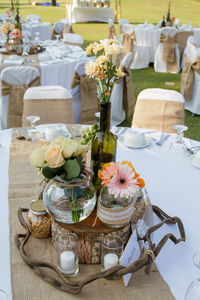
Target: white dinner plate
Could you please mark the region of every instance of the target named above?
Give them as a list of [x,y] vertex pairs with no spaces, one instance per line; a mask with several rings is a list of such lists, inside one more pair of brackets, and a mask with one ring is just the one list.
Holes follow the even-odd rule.
[[127,145],[125,138],[125,135],[121,135],[120,137],[119,135],[118,141],[124,146],[129,148],[138,149],[143,148],[149,146],[151,140],[150,138],[146,138],[146,140],[145,144],[144,144],[140,146],[134,145],[129,145],[131,144]]
[[195,154],[191,155],[189,159],[192,166],[198,168],[200,168],[200,162],[197,162],[195,159]]
[[[71,134],[67,128],[60,127],[60,135],[58,132],[57,136],[63,136],[67,138],[71,138]],[[45,129],[42,129],[37,135],[38,138],[42,141],[53,142],[51,141],[55,139],[55,137],[51,140],[47,139],[45,135]]]

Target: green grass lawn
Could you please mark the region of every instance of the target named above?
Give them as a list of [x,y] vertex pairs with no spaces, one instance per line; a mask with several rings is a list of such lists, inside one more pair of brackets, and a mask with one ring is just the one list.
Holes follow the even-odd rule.
[[[167,11],[168,4],[168,0],[121,0],[122,5],[121,9],[122,13],[121,18],[128,18],[131,23],[141,23],[147,20],[153,23],[157,23],[162,17],[163,13]],[[149,88],[161,88],[172,89],[180,92],[180,82],[181,74],[175,74],[155,73],[153,67],[140,70],[133,70],[132,75],[135,97],[144,89]],[[183,23],[191,22],[192,26],[200,26],[200,20],[199,16],[200,8],[200,0],[172,0],[171,10],[171,14],[180,19],[182,24]],[[73,27],[74,32],[80,34],[84,39],[84,47],[86,47],[90,42],[99,40],[107,37],[108,33],[108,24],[92,23],[85,23],[83,24],[74,24]],[[24,17],[28,14],[37,14],[41,15],[42,21],[48,21],[52,23],[61,19],[61,18],[65,18],[66,12],[64,6],[60,7],[42,7],[38,6],[34,7],[22,7],[20,10]],[[200,116],[194,116],[193,118],[191,113],[186,111],[185,116],[185,123],[189,128],[185,135],[193,139],[200,140]],[[130,126],[132,120],[126,120],[122,125]],[[118,24],[115,25],[117,34],[119,35],[119,27]],[[174,85],[166,85],[165,82],[170,82]],[[0,9],[0,13],[4,13],[4,9]],[[114,0],[112,0],[112,6],[114,9]]]

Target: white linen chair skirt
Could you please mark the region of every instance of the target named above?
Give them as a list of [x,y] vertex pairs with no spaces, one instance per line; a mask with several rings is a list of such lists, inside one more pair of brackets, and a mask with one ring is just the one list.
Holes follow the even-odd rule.
[[134,42],[133,49],[133,61],[130,66],[130,69],[138,69],[147,68],[149,66],[150,60],[150,46],[140,45],[136,43],[136,45]]
[[[14,67],[9,67],[4,69],[1,73],[1,80],[11,85],[15,85],[22,86],[27,85],[35,79],[40,76],[39,70],[37,68],[28,66],[18,66]],[[0,100],[1,101],[0,106],[0,130],[6,129],[7,125],[8,106],[9,100],[9,95],[4,95]]]
[[28,16],[27,14],[26,20],[29,21],[41,21],[41,19],[40,15],[33,14],[29,14]]

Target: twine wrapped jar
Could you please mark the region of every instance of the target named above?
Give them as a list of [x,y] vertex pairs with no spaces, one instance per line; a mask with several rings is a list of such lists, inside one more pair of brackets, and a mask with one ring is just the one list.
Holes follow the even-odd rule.
[[121,228],[127,225],[130,221],[135,210],[135,205],[137,198],[138,194],[137,193],[134,197],[124,198],[120,197],[114,198],[114,196],[110,194],[109,193],[107,188],[103,186],[99,197],[97,211],[97,215],[98,217],[104,225],[113,228]]

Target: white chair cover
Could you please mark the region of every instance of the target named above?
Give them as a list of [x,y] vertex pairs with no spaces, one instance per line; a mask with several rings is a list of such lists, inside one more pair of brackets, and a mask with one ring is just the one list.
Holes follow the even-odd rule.
[[56,33],[58,34],[62,34],[63,33],[64,25],[66,25],[62,22],[58,22],[54,23],[54,24],[53,28]]
[[[125,112],[123,108],[123,92],[124,84],[123,80],[120,80],[119,83],[115,83],[115,84],[113,88],[110,101],[111,103],[111,124],[112,126],[116,126],[123,122],[126,116]],[[126,54],[121,62],[121,66],[123,67],[124,66],[127,70],[130,66],[130,65],[132,57],[132,53],[130,52]]]
[[42,86],[32,87],[28,89],[27,90],[24,95],[24,100],[27,101],[25,100],[43,99],[66,99],[71,98],[71,94],[70,91],[63,87],[55,85],[56,86]]
[[[193,114],[197,114],[200,115],[200,75],[195,72],[194,70],[194,78],[192,92],[192,97],[190,101],[185,100],[185,109],[193,113]],[[185,51],[185,54],[190,61],[193,62],[196,58],[198,55],[200,58],[200,49],[197,50],[197,49],[194,45],[190,44],[188,44]]]
[[[39,70],[37,68],[28,66],[20,66],[15,67],[9,67],[4,69],[1,73],[1,81],[3,81],[11,85],[15,85],[22,86],[28,85],[29,83],[35,79],[40,76]],[[2,97],[0,105],[0,129],[6,129],[7,125],[8,106],[9,100],[9,96],[10,95],[2,96]]]
[[83,42],[83,38],[80,35],[72,33],[67,33],[63,35],[64,42],[71,44],[79,45],[82,46],[84,41]]
[[[132,62],[130,66],[130,69],[139,69],[146,68],[149,66],[150,60],[150,53],[149,46],[145,45],[142,45],[138,44],[137,39],[137,35],[136,37],[136,42],[133,42],[133,57]],[[134,30],[133,29],[128,33],[131,34],[132,34]]]
[[[155,72],[167,72],[167,65],[165,61],[163,59],[163,43],[160,42],[156,50],[155,56],[154,65]],[[163,33],[166,37],[167,35],[172,36],[176,35],[177,31],[177,29],[172,27],[165,27],[161,29],[161,33]],[[177,65],[178,73],[180,70],[180,54],[177,42],[175,45],[175,49],[177,61]]]
[[40,15],[33,14],[29,14],[28,16],[27,14],[26,20],[29,21],[41,21],[41,19]]

